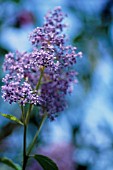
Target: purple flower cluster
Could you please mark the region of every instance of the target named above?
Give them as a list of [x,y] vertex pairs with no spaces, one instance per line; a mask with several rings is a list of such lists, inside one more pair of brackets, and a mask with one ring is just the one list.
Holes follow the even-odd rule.
[[3,81],[6,84],[2,88],[3,98],[10,103],[17,102],[23,105],[27,103],[35,104],[36,105],[40,105],[40,113],[42,114],[46,111],[51,119],[54,119],[58,112],[62,111],[66,106],[65,96],[69,91],[70,86],[75,80],[76,72],[71,68],[76,62],[76,57],[81,56],[81,52],[76,53],[76,48],[71,46],[66,45],[67,40],[65,34],[63,34],[63,31],[66,26],[63,22],[65,16],[62,12],[61,7],[56,7],[52,12],[48,12],[45,18],[45,24],[41,27],[37,27],[30,35],[30,40],[34,47],[31,53],[24,52],[26,53],[21,53],[17,51],[15,54],[11,53],[5,55],[5,60],[3,68],[7,73]]
[[26,73],[27,75],[29,71],[30,72],[31,65],[29,62],[30,54],[24,53],[22,54],[18,52],[14,53],[16,54],[10,53],[5,55],[5,61],[3,67],[4,71],[6,71],[8,72],[3,80],[3,81],[5,84],[2,88],[3,95],[2,97],[6,100],[4,101],[9,101],[10,105],[12,102],[16,102],[20,104],[24,105],[27,103],[29,103],[37,105],[41,104],[42,102],[41,98],[39,96],[37,91],[32,89],[32,87],[28,81],[27,80]]

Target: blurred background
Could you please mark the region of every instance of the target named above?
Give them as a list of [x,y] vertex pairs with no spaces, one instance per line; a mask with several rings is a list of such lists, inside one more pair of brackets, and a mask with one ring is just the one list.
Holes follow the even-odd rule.
[[[56,161],[60,170],[113,170],[113,75],[113,0],[45,0],[0,0],[0,83],[2,87],[2,77],[5,75],[2,71],[2,66],[4,58],[4,55],[10,51],[12,52],[18,49],[22,52],[31,50],[31,45],[27,37],[34,28],[43,24],[43,17],[48,10],[52,10],[56,6],[61,6],[63,10],[68,16],[66,20],[69,26],[67,30],[67,33],[69,37],[69,43],[78,48],[78,50],[83,52],[83,59],[78,59],[75,68],[78,73],[78,84],[75,85],[72,94],[67,96],[68,109],[61,113],[55,121],[51,122],[48,120],[44,126],[37,142],[37,147],[35,148],[35,152],[46,154]],[[6,156],[12,159],[17,163],[21,163],[22,153],[22,135],[23,129],[11,122],[0,116],[0,156]],[[19,118],[20,116],[20,108],[15,104],[10,105],[10,104],[4,102],[0,96],[0,111],[4,113],[13,114]],[[35,113],[37,110],[36,107],[30,121],[28,137],[28,145],[35,133],[39,124],[39,116]],[[28,165],[29,170],[41,170],[41,168],[37,166],[36,162],[32,162]],[[11,169],[0,163],[0,170],[10,170]]]

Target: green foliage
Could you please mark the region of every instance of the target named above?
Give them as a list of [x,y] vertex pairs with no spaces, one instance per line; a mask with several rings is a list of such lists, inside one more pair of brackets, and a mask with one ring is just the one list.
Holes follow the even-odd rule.
[[16,164],[11,160],[5,157],[4,158],[0,158],[0,162],[1,162],[7,165],[15,170],[21,170],[21,167],[17,164]]
[[[12,4],[12,2],[17,3],[21,2],[19,1],[21,0],[10,0],[11,2]],[[3,1],[7,2],[9,0],[0,0],[0,2],[5,2]]]
[[[7,52],[8,54],[8,49],[5,47],[1,46],[1,43],[0,46],[0,53],[3,57]],[[1,21],[2,22],[0,19],[0,26],[2,25]]]
[[43,168],[45,170],[58,170],[58,169],[57,165],[53,162],[54,161],[49,158],[43,155],[35,155],[33,156]]
[[12,0],[13,2],[18,3],[21,1],[19,0]]
[[0,112],[0,114],[4,117],[13,121],[22,125],[24,124],[19,120],[19,119],[12,115],[6,114]]

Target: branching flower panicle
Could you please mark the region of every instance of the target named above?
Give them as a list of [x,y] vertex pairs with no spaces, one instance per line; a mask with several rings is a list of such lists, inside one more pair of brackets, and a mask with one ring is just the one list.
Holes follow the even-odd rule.
[[33,51],[29,53],[25,52],[21,53],[17,51],[15,54],[11,53],[5,55],[5,59],[3,68],[7,73],[3,81],[5,85],[2,88],[3,98],[10,103],[15,102],[25,105],[27,103],[39,106],[41,115],[46,111],[50,119],[54,119],[57,114],[65,109],[66,105],[65,95],[69,92],[69,89],[75,80],[76,74],[72,67],[76,62],[76,58],[82,55],[81,52],[76,53],[76,48],[71,46],[66,46],[67,42],[66,35],[62,33],[66,26],[64,22],[65,15],[62,12],[61,7],[57,7],[51,12],[46,13],[44,25],[41,27],[36,27],[30,35],[30,40],[33,46]]
[[[19,104],[21,109],[21,118],[19,119],[13,115],[8,114],[0,113],[2,116],[7,118],[23,126],[23,159],[22,166],[16,164],[11,160],[7,158],[0,158],[0,162],[2,162],[13,168],[18,169],[26,170],[28,159],[33,158],[45,169],[51,169],[58,170],[56,163],[49,158],[43,155],[37,154],[31,154],[31,153],[36,142],[42,127],[47,117],[51,120],[54,120],[58,113],[64,110],[67,105],[65,97],[67,93],[71,93],[73,89],[73,85],[76,81],[76,72],[73,67],[76,62],[76,58],[82,55],[82,52],[76,53],[76,48],[71,46],[72,45],[67,45],[67,40],[66,36],[63,31],[67,24],[64,24],[64,20],[66,16],[62,12],[61,7],[56,7],[53,11],[48,12],[45,18],[44,25],[41,27],[36,27],[30,35],[30,40],[34,49],[30,52],[24,52],[22,53],[18,51],[14,53],[9,53],[5,55],[5,60],[3,65],[3,69],[6,74],[3,80],[4,85],[2,87],[2,96],[4,100],[10,103],[10,104],[14,102]],[[28,126],[31,114],[33,110],[35,104],[38,108],[39,114],[43,116],[40,117],[39,124],[36,134],[27,148],[27,134]],[[65,164],[59,164],[62,168],[65,167]],[[23,107],[27,105],[29,107]]]

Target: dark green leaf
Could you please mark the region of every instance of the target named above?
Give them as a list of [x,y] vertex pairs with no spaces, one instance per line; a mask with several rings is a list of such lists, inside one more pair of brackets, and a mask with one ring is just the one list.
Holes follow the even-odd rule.
[[13,161],[9,159],[4,157],[5,158],[0,158],[0,162],[1,162],[16,170],[21,170],[21,167],[13,162]]
[[[8,49],[0,45],[0,54],[4,56],[7,52],[8,54]],[[3,24],[1,19],[0,22],[0,26]]]
[[24,124],[19,120],[19,119],[12,115],[6,114],[0,112],[0,113],[2,116],[11,120],[22,125]]
[[[19,0],[10,0],[12,2],[19,3],[21,1]],[[0,0],[0,2],[2,2],[7,1],[5,2],[9,1],[9,0]]]
[[21,1],[19,0],[12,0],[13,2],[18,3]]
[[53,162],[54,161],[49,158],[43,155],[35,155],[33,156],[43,168],[45,170],[58,170],[58,169],[57,165]]

